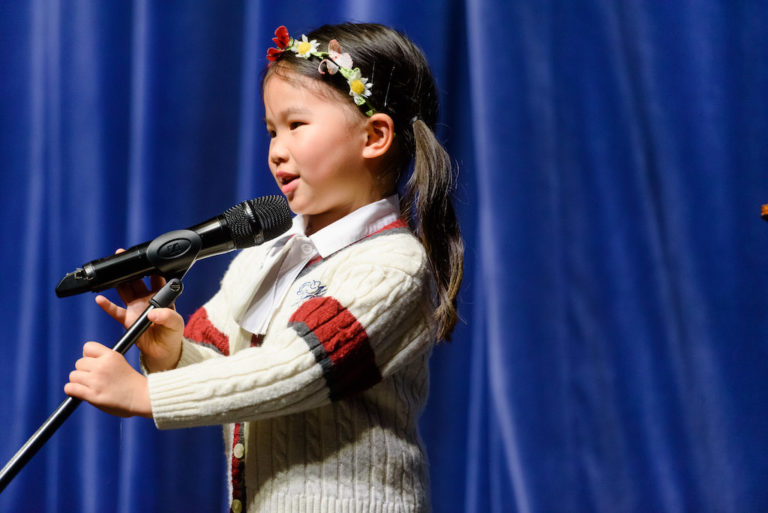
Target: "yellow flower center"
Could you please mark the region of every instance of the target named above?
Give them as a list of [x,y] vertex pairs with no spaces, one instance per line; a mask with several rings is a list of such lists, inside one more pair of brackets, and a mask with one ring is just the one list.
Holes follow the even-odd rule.
[[308,53],[311,49],[311,44],[308,42],[300,42],[298,45],[298,51],[301,55],[302,54]]
[[365,91],[365,87],[364,83],[360,80],[354,80],[350,82],[350,90],[356,94],[359,95],[363,94]]

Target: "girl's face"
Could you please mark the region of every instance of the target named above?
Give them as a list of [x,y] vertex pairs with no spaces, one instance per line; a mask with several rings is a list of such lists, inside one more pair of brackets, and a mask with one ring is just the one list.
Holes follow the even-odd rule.
[[292,72],[289,81],[276,73],[267,78],[264,88],[265,122],[271,138],[268,158],[270,170],[293,211],[308,216],[307,231],[313,233],[357,209],[382,197],[373,174],[363,155],[367,138],[366,118],[354,110],[352,99],[337,98],[329,91],[323,95],[317,88],[327,86]]

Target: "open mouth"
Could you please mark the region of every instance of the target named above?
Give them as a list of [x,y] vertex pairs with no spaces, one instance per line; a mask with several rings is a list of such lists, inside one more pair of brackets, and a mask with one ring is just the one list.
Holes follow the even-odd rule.
[[299,178],[300,176],[282,172],[278,172],[276,175],[276,179],[278,183],[281,187],[290,183]]
[[277,182],[281,192],[287,196],[291,195],[295,192],[299,185],[299,180],[298,182],[299,175],[294,174],[285,172],[278,172],[275,176]]

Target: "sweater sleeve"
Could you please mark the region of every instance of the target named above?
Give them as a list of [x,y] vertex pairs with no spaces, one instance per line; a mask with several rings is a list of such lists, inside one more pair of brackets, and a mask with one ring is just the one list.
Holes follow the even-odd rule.
[[294,307],[288,297],[277,312],[261,345],[241,350],[225,358],[212,358],[169,371],[151,374],[149,378],[150,394],[155,422],[159,428],[172,428],[257,420],[310,409],[359,393],[373,386],[428,350],[434,339],[429,275],[422,246],[410,236],[396,235],[381,238],[400,238],[401,244],[361,243],[341,252],[318,266],[317,271],[306,275],[324,294],[310,297]]

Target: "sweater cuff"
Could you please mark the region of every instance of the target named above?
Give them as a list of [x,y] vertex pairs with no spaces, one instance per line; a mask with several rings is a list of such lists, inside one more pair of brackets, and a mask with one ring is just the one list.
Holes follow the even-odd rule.
[[151,407],[155,424],[158,429],[164,429],[186,427],[183,419],[195,417],[195,397],[190,396],[192,391],[185,380],[179,376],[179,372],[167,371],[152,374],[148,376]]
[[[188,385],[188,379],[173,370],[179,369],[211,359],[220,358],[225,358],[225,356],[212,349],[185,338],[182,343],[182,352],[179,361],[174,369],[148,374],[150,399],[156,426],[160,429],[186,427],[183,422],[178,423],[178,417],[184,417],[192,411],[196,411],[194,402],[197,398]],[[174,406],[177,402],[181,405],[177,410]],[[196,424],[189,423],[189,427]],[[190,371],[181,371],[185,374]]]

